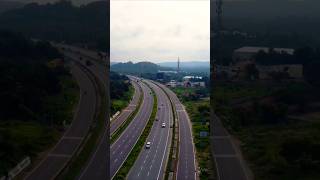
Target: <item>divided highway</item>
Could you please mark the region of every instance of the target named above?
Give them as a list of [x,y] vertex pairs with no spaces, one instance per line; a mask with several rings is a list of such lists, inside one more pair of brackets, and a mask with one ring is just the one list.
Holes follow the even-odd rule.
[[131,102],[130,103],[127,108],[122,111],[118,117],[117,117],[111,122],[110,129],[110,135],[112,135],[127,119],[130,115],[138,106],[139,100],[141,96],[140,86],[134,79],[130,78],[131,79],[131,83],[133,86],[135,90],[135,92]]
[[[104,180],[108,178],[109,160],[107,155],[109,151],[109,145],[108,141],[109,137],[109,119],[107,116],[105,123],[105,127],[102,133],[103,134],[97,147],[93,153],[89,161],[86,165],[82,171],[80,177],[77,179],[95,179],[100,180],[98,179]],[[95,53],[84,49],[71,46],[67,45],[63,45],[59,44],[57,46],[65,56],[71,59],[80,63],[88,68],[100,82],[103,85],[105,92],[108,92],[107,81],[107,69],[103,66],[102,62],[100,58],[96,56],[90,57],[86,55],[88,52],[92,52],[89,54],[97,54]],[[92,64],[88,66],[85,62],[90,61]],[[101,61],[99,64],[98,61]]]
[[114,178],[113,177],[121,167],[133,148],[135,144],[138,140],[144,129],[151,115],[154,100],[150,89],[143,83],[139,81],[138,83],[141,87],[143,94],[143,98],[142,102],[141,107],[138,112],[134,118],[128,126],[122,133],[120,137],[111,145],[110,150],[110,178]]
[[[135,162],[128,175],[126,179],[133,180],[139,180],[143,179],[154,180],[163,179],[164,177],[168,158],[170,149],[172,134],[172,130],[170,127],[173,121],[173,114],[171,105],[170,101],[167,96],[162,89],[157,86],[149,81],[144,81],[155,91],[158,101],[157,105],[158,107],[157,116],[156,114],[157,119],[154,123],[146,142],[151,142],[151,147],[148,149],[143,148],[139,156]],[[165,127],[162,127],[162,123],[165,123]]]
[[[107,153],[108,144],[109,144],[107,140],[108,140],[109,136],[108,135],[106,130],[103,136],[97,149],[92,156],[89,162],[82,172],[79,178],[79,180],[91,179],[98,180],[104,180],[109,178],[105,176],[108,174],[106,172],[109,167],[108,165],[106,166],[103,164],[109,164],[109,162],[105,163],[101,163],[101,161],[106,161],[103,159],[107,159]],[[120,127],[122,123],[126,122],[125,121],[129,116],[135,109],[138,103],[141,94],[139,86],[136,82],[132,81],[131,82],[135,89],[135,93],[132,100],[127,108],[121,112],[119,116],[111,122],[110,129],[110,134],[111,134],[116,131],[116,129]]]
[[80,99],[77,111],[74,118],[70,126],[63,136],[60,140],[46,157],[40,163],[31,173],[29,173],[25,179],[29,180],[33,180],[54,179],[63,168],[70,159],[79,146],[86,135],[88,131],[94,117],[98,95],[93,80],[89,78],[85,71],[81,69],[78,65],[73,64],[71,67],[73,76],[75,77],[80,87]]
[[183,105],[177,97],[175,93],[173,93],[170,89],[163,85],[159,83],[156,83],[160,86],[167,92],[175,107],[179,124],[179,146],[178,165],[177,169],[176,178],[178,180],[193,180],[197,179],[197,173],[195,159],[194,143],[193,142],[192,131],[191,122],[185,109]]

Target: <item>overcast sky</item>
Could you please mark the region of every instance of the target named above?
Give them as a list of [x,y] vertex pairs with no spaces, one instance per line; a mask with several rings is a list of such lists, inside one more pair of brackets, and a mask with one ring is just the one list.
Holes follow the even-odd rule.
[[210,27],[210,13],[209,0],[185,1],[181,0],[169,1],[159,1],[155,0],[143,1],[133,0],[129,1],[121,0],[111,0],[111,56],[111,61],[150,61],[155,62],[172,61],[176,61],[179,55],[181,61],[189,61],[194,60],[205,61],[209,61],[210,53],[209,47]]

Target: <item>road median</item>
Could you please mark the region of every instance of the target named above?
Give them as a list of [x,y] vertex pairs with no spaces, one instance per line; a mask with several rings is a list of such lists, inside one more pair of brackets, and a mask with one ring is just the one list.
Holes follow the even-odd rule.
[[125,179],[131,168],[134,164],[140,153],[151,130],[153,123],[155,120],[157,112],[157,98],[155,93],[153,89],[146,83],[145,83],[151,90],[154,98],[152,112],[147,124],[144,129],[137,142],[131,151],[126,160],[121,167],[114,177],[113,179],[118,180],[120,180]]
[[115,132],[111,135],[110,140],[110,145],[114,143],[127,127],[131,122],[139,111],[141,107],[144,96],[143,91],[142,93],[142,89],[140,85],[137,86],[139,86],[139,90],[141,95],[139,98],[138,106],[135,109],[129,116],[127,120],[125,120]]

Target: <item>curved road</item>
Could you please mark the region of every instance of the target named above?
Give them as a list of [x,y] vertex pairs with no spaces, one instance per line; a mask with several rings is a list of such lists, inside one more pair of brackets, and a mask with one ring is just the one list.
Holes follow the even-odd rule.
[[[105,131],[102,139],[101,140],[99,145],[98,145],[97,149],[92,156],[89,162],[85,168],[82,172],[79,178],[79,179],[98,180],[104,180],[108,179],[106,171],[109,166],[105,166],[103,165],[107,163],[100,163],[106,159],[107,153],[106,154],[109,143],[110,142],[107,141],[109,137],[108,135],[108,131]],[[121,113],[116,119],[112,121],[111,126],[110,132],[111,134],[122,124],[135,109],[141,95],[139,86],[136,82],[132,81],[131,82],[135,89],[135,93],[133,98],[128,107],[124,110]]]
[[126,120],[135,109],[137,108],[141,94],[140,89],[141,88],[139,84],[133,79],[131,77],[131,84],[134,86],[135,92],[131,102],[130,103],[127,108],[122,111],[121,114],[112,121],[110,127],[110,135],[114,133]]
[[[151,142],[151,146],[150,149],[142,149],[139,156],[135,162],[128,175],[126,179],[133,180],[139,180],[143,179],[154,180],[163,179],[165,172],[169,154],[172,135],[172,130],[170,127],[173,121],[173,114],[171,105],[170,101],[167,96],[163,91],[163,90],[154,84],[148,81],[144,81],[149,84],[151,88],[155,91],[158,101],[158,108],[157,115],[158,121],[154,121],[154,123],[146,142]],[[167,124],[165,128],[160,127],[163,123]]]
[[76,150],[87,133],[94,117],[96,105],[97,96],[94,83],[92,81],[85,72],[76,65],[71,66],[73,75],[76,79],[80,87],[80,99],[77,111],[75,117],[70,126],[63,136],[46,158],[42,160],[38,166],[29,173],[25,179],[30,180],[35,180],[54,179],[63,168],[70,159]]
[[176,178],[178,180],[193,180],[197,179],[196,167],[195,158],[194,144],[193,142],[192,131],[191,122],[186,111],[184,107],[180,101],[175,94],[170,89],[163,85],[159,83],[156,83],[160,86],[167,92],[175,107],[177,113],[179,125],[179,149],[178,164]]
[[151,93],[151,90],[143,83],[139,81],[138,83],[139,83],[142,89],[143,95],[143,99],[141,107],[138,112],[134,118],[118,139],[111,145],[110,150],[110,177],[113,178],[113,177],[121,167],[124,162],[133,148],[135,144],[138,140],[144,129],[151,115],[153,104],[153,97]]

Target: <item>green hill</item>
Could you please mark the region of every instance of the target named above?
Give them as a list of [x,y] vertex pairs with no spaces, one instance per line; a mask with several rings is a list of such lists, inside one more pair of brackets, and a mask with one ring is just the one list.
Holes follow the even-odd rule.
[[148,73],[152,73],[152,74],[156,73],[160,70],[167,70],[169,71],[174,69],[170,68],[162,67],[156,64],[149,62],[140,62],[136,63],[130,62],[126,62],[128,63],[120,63],[114,64],[111,66],[111,70],[114,71],[121,73],[130,74],[135,74]]

